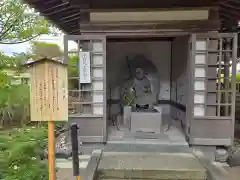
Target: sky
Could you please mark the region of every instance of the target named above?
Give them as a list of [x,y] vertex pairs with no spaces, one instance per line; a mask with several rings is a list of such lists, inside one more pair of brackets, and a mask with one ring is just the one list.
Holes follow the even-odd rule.
[[[10,55],[10,56],[14,53],[18,53],[27,52],[27,51],[30,46],[29,42],[25,42],[27,43],[15,44],[8,45],[4,44],[0,44],[0,51],[4,52],[6,55]],[[64,49],[63,46],[63,39],[64,35],[59,36],[55,36],[43,35],[35,39],[36,40],[46,42],[58,44],[62,50]],[[68,43],[69,49],[73,49],[77,47],[75,46],[78,45],[74,42],[72,41]]]

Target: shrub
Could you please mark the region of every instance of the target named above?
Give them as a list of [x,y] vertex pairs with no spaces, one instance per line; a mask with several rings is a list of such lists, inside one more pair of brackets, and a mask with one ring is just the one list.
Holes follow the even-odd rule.
[[42,149],[46,148],[47,140],[47,129],[44,127],[33,127],[27,128],[28,127],[24,128],[16,129],[9,131],[4,131],[0,132],[0,175],[1,175],[0,179],[9,180],[48,180],[48,170],[47,163],[41,161],[40,156]]
[[0,72],[0,118],[1,126],[5,125],[20,124],[22,125],[29,120],[29,86],[26,84],[21,84],[17,85],[11,84],[11,80],[13,79],[4,72]]

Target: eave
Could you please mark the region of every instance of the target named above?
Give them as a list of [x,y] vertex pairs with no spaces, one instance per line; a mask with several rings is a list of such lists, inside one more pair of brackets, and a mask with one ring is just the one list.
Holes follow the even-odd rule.
[[[80,34],[80,22],[87,27],[96,29],[96,25],[89,24],[89,12],[94,11],[115,11],[119,9],[138,9],[147,8],[154,9],[152,8],[171,9],[182,9],[201,8],[208,7],[213,9],[210,20],[204,23],[210,25],[205,29],[228,29],[236,26],[238,21],[240,18],[240,0],[180,0],[182,1],[176,0],[161,1],[157,0],[123,0],[119,1],[105,0],[87,0],[89,1],[83,0],[24,0],[29,4],[40,12],[44,16],[50,20],[66,33],[71,34]],[[161,23],[157,25],[163,29],[163,25]],[[157,27],[150,26],[147,28],[153,29]],[[196,24],[202,24],[205,22],[196,22]],[[190,26],[194,27],[192,21]],[[164,27],[169,28],[169,24]],[[139,26],[132,27],[137,29]]]

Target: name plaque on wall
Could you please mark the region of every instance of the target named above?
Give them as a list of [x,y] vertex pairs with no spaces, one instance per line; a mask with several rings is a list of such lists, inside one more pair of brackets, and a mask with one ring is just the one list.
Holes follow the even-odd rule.
[[80,52],[79,57],[79,66],[80,74],[79,72],[80,76],[80,83],[83,84],[91,83],[91,65],[90,56],[90,52]]

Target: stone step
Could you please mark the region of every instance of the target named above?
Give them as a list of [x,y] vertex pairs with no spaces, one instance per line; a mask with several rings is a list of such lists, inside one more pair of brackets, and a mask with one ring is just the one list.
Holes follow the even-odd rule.
[[119,143],[120,144],[115,143],[113,144],[106,144],[106,146],[104,148],[104,152],[114,152],[118,153],[129,152],[144,152],[155,153],[159,152],[176,153],[192,153],[192,149],[187,145],[171,145],[153,144],[137,144]]
[[[56,166],[57,170],[56,177],[57,175],[57,180],[76,180],[76,177],[73,176],[73,168],[72,170],[73,164],[71,156],[70,158],[66,159],[61,159],[57,158],[56,161]],[[80,171],[86,169],[89,163],[91,156],[89,155],[80,155],[79,158],[79,165]]]
[[[56,159],[56,167],[59,168],[72,168],[72,157],[71,157],[67,159]],[[86,168],[89,161],[91,157],[90,155],[80,155],[79,158],[79,164],[80,168],[84,169],[85,168]]]
[[196,157],[191,153],[131,153],[127,154],[103,152],[101,159],[99,163],[97,173],[98,179],[134,179],[143,179],[166,180],[206,180],[207,176],[206,170],[200,163]]

